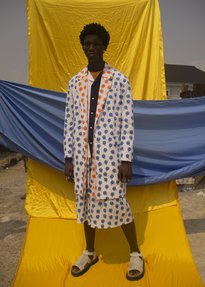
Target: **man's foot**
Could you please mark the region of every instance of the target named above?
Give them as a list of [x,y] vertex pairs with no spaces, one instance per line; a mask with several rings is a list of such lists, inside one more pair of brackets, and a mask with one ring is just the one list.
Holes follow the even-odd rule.
[[85,250],[81,256],[77,261],[72,267],[71,270],[71,274],[75,277],[77,277],[82,275],[86,272],[87,272],[89,268],[93,265],[99,261],[98,256],[97,256],[95,251],[91,252]]
[[126,278],[131,281],[135,281],[141,279],[144,275],[144,261],[141,253],[136,252],[132,252],[131,254],[130,252],[130,262],[128,266],[128,271],[126,275]]

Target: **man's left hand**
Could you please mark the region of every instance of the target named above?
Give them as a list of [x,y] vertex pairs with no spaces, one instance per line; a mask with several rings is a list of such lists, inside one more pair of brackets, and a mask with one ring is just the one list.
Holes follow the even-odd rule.
[[132,164],[131,162],[123,161],[122,161],[120,166],[119,169],[118,178],[121,182],[126,183],[130,180],[131,180],[132,176]]

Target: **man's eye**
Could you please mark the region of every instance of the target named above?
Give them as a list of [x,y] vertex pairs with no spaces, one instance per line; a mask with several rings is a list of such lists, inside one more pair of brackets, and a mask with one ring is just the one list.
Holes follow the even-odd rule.
[[84,47],[88,47],[92,45],[94,47],[99,47],[101,45],[97,43],[84,43]]

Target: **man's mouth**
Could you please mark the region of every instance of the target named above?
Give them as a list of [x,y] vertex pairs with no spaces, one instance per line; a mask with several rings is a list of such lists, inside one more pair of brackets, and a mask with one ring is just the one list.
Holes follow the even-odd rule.
[[95,54],[95,52],[88,52],[88,55],[91,56]]

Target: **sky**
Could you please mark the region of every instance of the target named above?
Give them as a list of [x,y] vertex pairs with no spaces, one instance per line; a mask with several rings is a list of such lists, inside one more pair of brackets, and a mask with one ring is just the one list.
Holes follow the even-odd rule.
[[[205,19],[204,15],[205,7],[205,0],[159,0],[161,12],[162,25],[164,42],[165,63],[172,64],[193,65],[205,71]],[[0,0],[0,79],[10,81],[27,84],[28,80],[28,60],[27,37],[26,3],[26,0]]]

